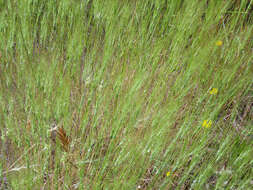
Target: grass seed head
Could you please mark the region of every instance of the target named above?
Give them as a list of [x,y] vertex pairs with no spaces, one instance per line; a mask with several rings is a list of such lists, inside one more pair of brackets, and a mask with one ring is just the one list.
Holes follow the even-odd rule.
[[67,136],[66,132],[63,127],[59,127],[61,128],[57,128],[57,136],[59,139],[64,150],[67,152],[69,151],[69,147],[71,140],[69,136]]

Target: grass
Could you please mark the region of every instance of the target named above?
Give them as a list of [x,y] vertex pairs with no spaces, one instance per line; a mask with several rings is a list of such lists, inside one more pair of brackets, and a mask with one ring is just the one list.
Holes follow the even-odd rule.
[[160,0],[152,1],[148,0],[108,1],[95,0],[83,1],[49,1],[29,0],[25,1],[9,0],[0,2],[0,137],[0,189],[169,189],[251,189],[253,185],[253,151],[252,147],[253,89],[252,81],[253,71],[252,62],[253,34],[252,0],[206,1]]

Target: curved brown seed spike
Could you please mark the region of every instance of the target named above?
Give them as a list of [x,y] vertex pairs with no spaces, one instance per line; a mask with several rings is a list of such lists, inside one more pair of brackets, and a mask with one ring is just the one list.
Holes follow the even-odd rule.
[[70,139],[67,135],[63,127],[61,127],[57,129],[57,136],[59,139],[61,143],[64,150],[68,152],[71,139],[70,141]]

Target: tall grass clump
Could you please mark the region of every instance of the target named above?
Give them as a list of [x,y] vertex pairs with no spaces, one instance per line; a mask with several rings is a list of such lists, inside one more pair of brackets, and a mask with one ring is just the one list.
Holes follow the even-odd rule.
[[202,1],[182,0],[138,0],[118,1],[86,0],[62,1],[30,0],[25,1],[7,0],[0,3],[0,189],[161,189],[251,189],[253,185],[253,129],[253,52],[253,0]]

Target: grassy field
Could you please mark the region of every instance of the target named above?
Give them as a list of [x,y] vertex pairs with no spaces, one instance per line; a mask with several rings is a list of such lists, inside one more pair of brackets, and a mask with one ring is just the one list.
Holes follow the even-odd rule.
[[70,189],[139,190],[152,189],[156,190],[187,189],[200,190],[209,189],[253,190],[253,22],[253,0],[127,0],[123,1],[117,0],[57,0],[53,1],[41,0],[0,0],[0,189],[32,190],[37,189]]

